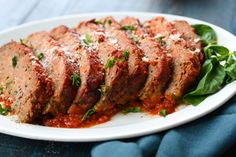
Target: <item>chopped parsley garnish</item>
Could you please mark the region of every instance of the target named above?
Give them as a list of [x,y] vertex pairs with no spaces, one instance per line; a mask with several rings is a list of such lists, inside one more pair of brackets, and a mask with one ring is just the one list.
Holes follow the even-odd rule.
[[109,25],[112,23],[112,20],[110,19],[105,19],[103,23],[104,26],[107,22]]
[[122,53],[122,57],[120,58],[112,59],[108,59],[106,64],[105,65],[105,69],[107,69],[113,67],[113,65],[114,65],[116,61],[121,61],[122,62],[128,59],[129,55],[129,51],[127,50],[126,50]]
[[142,111],[140,107],[131,107],[133,108],[128,108],[123,110],[122,112],[125,113],[133,113],[142,112]]
[[139,43],[139,39],[136,37],[132,35],[127,36],[132,40],[137,43]]
[[90,34],[86,33],[85,35],[85,39],[83,39],[83,41],[86,45],[90,45],[92,42],[92,40]]
[[122,57],[116,60],[122,62],[123,62],[127,60],[129,56],[129,52],[130,51],[126,50],[122,53]]
[[125,50],[122,55],[122,57],[125,57],[123,58],[128,59],[129,55],[129,51],[127,50]]
[[161,46],[166,47],[167,45],[166,41],[164,41],[161,37],[157,37],[159,38],[155,38],[157,39],[155,40],[159,42]]
[[8,111],[9,113],[11,109],[9,108],[2,108],[2,105],[0,103],[0,115],[4,115],[8,114]]
[[103,24],[103,22],[99,20],[95,20],[94,23],[98,25],[99,24]]
[[6,82],[6,88],[8,88],[13,81],[14,80],[7,79]]
[[23,39],[20,39],[20,44],[25,46],[31,49],[34,48],[32,46],[25,43]]
[[40,60],[44,58],[44,54],[41,52],[40,51],[37,55],[38,59]]
[[121,30],[131,30],[131,31],[135,30],[135,27],[134,26],[124,25],[121,27]]
[[161,109],[159,113],[161,116],[166,117],[167,114],[166,109]]
[[17,95],[17,93],[19,92],[15,91],[14,90],[13,95]]
[[105,69],[107,69],[113,67],[113,66],[115,63],[115,59],[108,59],[107,63],[105,65]]
[[15,55],[12,59],[12,64],[13,68],[15,68],[17,64],[17,57]]
[[3,87],[1,86],[0,86],[0,93],[1,95],[3,91]]
[[73,73],[70,78],[72,81],[72,85],[75,86],[80,86],[81,80],[79,75],[75,73]]
[[98,89],[98,91],[102,94],[100,95],[105,95],[110,89],[110,87],[106,85],[101,85]]
[[95,111],[92,107],[92,109],[90,109],[86,112],[82,118],[82,121],[86,121],[91,115],[95,113]]
[[110,18],[108,21],[108,24],[112,24],[112,20]]

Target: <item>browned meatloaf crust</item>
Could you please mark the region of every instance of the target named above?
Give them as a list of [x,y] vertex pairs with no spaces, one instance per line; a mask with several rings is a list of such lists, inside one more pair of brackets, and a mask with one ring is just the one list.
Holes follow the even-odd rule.
[[[190,49],[191,51],[195,51],[197,49],[201,50],[202,49],[202,45],[200,39],[196,33],[195,32],[194,28],[190,26],[188,22],[186,21],[185,21],[178,20],[171,22],[175,29],[182,34],[182,37],[187,41],[189,42],[186,42],[186,47]],[[198,55],[200,61],[203,62],[203,54],[200,52],[195,54]]]
[[71,104],[76,94],[78,86],[78,84],[73,84],[72,80],[71,79],[72,74],[76,74],[79,75],[79,70],[73,60],[71,61],[68,56],[67,57],[65,53],[62,48],[55,40],[50,37],[49,33],[45,32],[36,32],[38,33],[34,33],[27,37],[24,41],[25,44],[33,48],[34,50],[35,55],[42,53],[44,57],[40,60],[43,65],[46,69],[53,82],[53,86],[55,91],[53,96],[52,96],[48,105],[44,112],[45,114],[48,113],[55,115],[59,113],[64,113],[68,108]]
[[135,29],[133,30],[126,30],[127,35],[136,42],[139,47],[143,50],[144,54],[143,61],[146,61],[149,65],[149,72],[148,77],[145,84],[143,88],[140,92],[139,95],[139,99],[143,101],[144,103],[148,103],[150,107],[151,106],[154,106],[158,104],[161,100],[163,97],[166,86],[170,78],[171,72],[171,57],[167,56],[166,52],[165,51],[156,40],[145,33],[138,19],[131,17],[127,17],[123,19],[122,19],[120,23],[123,26],[130,26]]
[[128,38],[125,32],[121,30],[121,27],[119,23],[115,21],[112,17],[107,17],[100,20],[103,24],[99,24],[99,25],[104,27],[105,31],[106,37],[116,48],[122,51],[127,51],[129,52],[128,63],[128,80],[126,86],[124,83],[123,87],[125,88],[126,92],[124,100],[124,103],[136,99],[146,80],[148,74],[147,63],[142,61],[142,59],[144,55],[142,50],[138,48],[135,42]]
[[52,81],[48,77],[46,71],[41,64],[37,58],[33,55],[32,50],[13,41],[5,45],[0,48],[0,75],[1,97],[2,100],[5,97],[8,101],[12,100],[13,102],[10,107],[15,113],[18,117],[20,122],[33,123],[37,123],[38,119],[39,119],[44,108],[47,103],[53,92],[52,87]]
[[[50,33],[51,36],[61,44],[67,48],[72,54],[73,58],[77,60],[80,66],[81,76],[80,74],[81,81],[81,85],[77,92],[77,94],[73,102],[74,105],[83,105],[82,109],[86,111],[88,109],[92,107],[98,101],[100,97],[100,93],[98,90],[100,85],[103,84],[104,76],[104,70],[102,65],[98,57],[98,55],[96,51],[84,48],[80,40],[80,35],[73,30],[65,26],[61,26],[54,28]],[[79,111],[82,112],[84,111]]]
[[183,32],[179,32],[172,23],[168,22],[165,18],[161,17],[156,17],[145,22],[144,25],[145,30],[151,35],[160,41],[167,50],[173,59],[172,66],[172,70],[173,72],[170,84],[165,92],[165,96],[167,100],[174,103],[183,96],[183,95],[190,87],[193,83],[200,72],[201,68],[201,60],[199,57],[200,49],[196,47],[194,50],[190,49],[188,45],[195,45],[189,42],[192,41],[185,40],[186,36]]
[[[98,111],[104,111],[113,108],[116,104],[120,104],[124,103],[124,99],[125,91],[123,87],[123,85],[127,82],[128,78],[128,64],[127,62],[128,56],[126,57],[123,56],[125,52],[119,50],[112,45],[105,37],[104,30],[100,28],[100,26],[95,23],[95,20],[89,20],[91,21],[80,22],[76,29],[81,35],[87,35],[91,36],[91,43],[88,48],[97,49],[98,51],[98,55],[102,62],[105,69],[105,81],[103,85],[101,87],[101,99],[97,103],[95,106],[95,110]],[[108,65],[111,63],[110,67]]]

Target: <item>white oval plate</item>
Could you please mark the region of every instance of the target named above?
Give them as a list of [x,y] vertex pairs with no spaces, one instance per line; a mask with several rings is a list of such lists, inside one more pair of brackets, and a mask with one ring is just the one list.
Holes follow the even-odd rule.
[[[119,114],[112,118],[112,120],[106,123],[90,128],[67,129],[61,128],[55,128],[33,125],[16,123],[8,117],[0,116],[0,132],[3,133],[16,136],[33,139],[57,141],[72,141],[76,142],[82,141],[86,142],[91,141],[96,141],[126,138],[134,137],[158,132],[175,127],[194,120],[207,114],[224,104],[228,100],[236,93],[236,80],[215,94],[209,97],[196,107],[190,105],[164,118],[157,116],[148,116],[142,113],[134,113],[126,115]],[[185,17],[172,15],[140,12],[128,12],[116,13],[112,12],[110,13],[102,13],[84,14],[72,16],[59,17],[51,19],[28,23],[23,25],[0,32],[0,46],[8,42],[13,39],[18,41],[19,39],[37,31],[48,30],[61,24],[74,27],[79,21],[86,20],[93,18],[98,18],[106,16],[112,16],[118,20],[126,16],[132,16],[138,18],[142,21],[147,20],[155,16],[163,16],[170,20],[185,20],[192,24],[198,24],[200,23],[209,25],[214,28],[218,36],[218,43],[225,46],[232,50],[236,50],[236,37],[232,34],[216,26],[206,22]]]

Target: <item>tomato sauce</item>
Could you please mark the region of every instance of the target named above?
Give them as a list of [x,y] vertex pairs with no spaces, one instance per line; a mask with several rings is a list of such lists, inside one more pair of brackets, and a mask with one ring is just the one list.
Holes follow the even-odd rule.
[[158,115],[160,112],[160,110],[165,109],[167,114],[173,113],[175,110],[175,105],[166,102],[158,104],[154,104],[146,102],[146,103],[137,102],[133,102],[127,105],[117,106],[110,110],[103,112],[99,113],[95,113],[90,116],[85,120],[84,121],[82,120],[85,113],[88,109],[84,106],[78,106],[76,105],[72,106],[66,115],[58,115],[53,118],[49,119],[47,119],[47,118],[43,120],[43,125],[52,127],[67,128],[85,128],[104,123],[110,120],[115,115],[120,112],[121,112],[125,109],[134,107],[138,107],[140,108],[142,112],[152,115]]

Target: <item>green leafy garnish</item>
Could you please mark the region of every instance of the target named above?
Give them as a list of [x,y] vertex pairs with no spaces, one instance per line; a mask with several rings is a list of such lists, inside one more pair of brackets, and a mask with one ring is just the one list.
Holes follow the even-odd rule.
[[109,23],[107,24],[112,24],[112,22],[110,18],[107,22]]
[[236,51],[234,51],[234,52],[230,54],[228,58],[227,57],[226,62],[224,66],[226,74],[227,74],[226,79],[226,83],[229,83],[235,80],[236,80],[236,59],[235,61],[236,57]]
[[40,51],[37,55],[38,59],[40,60],[44,58],[44,54],[41,52]]
[[0,94],[4,93],[3,92],[3,88],[4,87],[0,86]]
[[108,59],[105,65],[105,69],[107,69],[113,67],[113,66],[115,63],[115,59]]
[[159,112],[160,115],[164,117],[166,117],[167,113],[166,109],[161,109]]
[[211,58],[213,59],[208,59],[204,62],[200,76],[199,75],[200,80],[198,83],[197,88],[192,91],[186,94],[183,98],[185,102],[190,103],[194,105],[198,105],[201,102],[208,96],[218,91],[221,87],[223,85],[226,73],[225,74],[224,67],[221,65],[220,65],[216,58]]
[[103,22],[99,20],[95,20],[94,23],[98,25],[99,24],[103,24]]
[[9,87],[13,81],[14,80],[8,79],[6,81],[6,88],[10,88]]
[[211,44],[216,44],[217,42],[217,37],[215,31],[209,26],[202,24],[196,24],[191,26],[195,29],[195,31],[199,36],[200,37],[203,44],[203,46],[205,46]]
[[2,105],[0,103],[0,115],[6,115],[12,110],[9,108],[2,108]]
[[83,41],[86,45],[90,45],[92,42],[92,40],[90,34],[86,33],[85,35],[85,39],[83,39]]
[[15,55],[12,59],[12,64],[13,68],[15,68],[17,64],[17,57]]
[[129,38],[134,41],[134,42],[139,43],[139,38],[136,37],[132,35],[128,35],[128,39]]
[[82,121],[86,121],[91,115],[95,113],[95,111],[92,107],[92,109],[90,109],[86,112],[82,118]]
[[189,103],[195,105],[197,105],[202,102],[205,98],[214,93],[218,91],[225,85],[235,80],[236,80],[236,52],[230,53],[228,49],[224,46],[216,45],[217,39],[216,35],[214,31],[211,27],[204,25],[193,25],[193,28],[194,26],[196,32],[202,40],[204,47],[204,55],[206,60],[204,61],[201,72],[197,79],[197,85],[189,93],[185,94],[183,98],[184,102]]
[[205,59],[215,58],[216,57],[220,62],[220,60],[224,60],[226,56],[227,58],[229,54],[229,50],[225,47],[217,45],[209,45],[204,48],[204,53]]
[[118,61],[123,62],[127,60],[129,56],[129,52],[130,51],[127,50],[123,51],[122,56],[121,58],[117,58],[116,61]]
[[33,49],[33,47],[32,46],[25,43],[23,39],[20,39],[20,44],[25,46],[31,49]]
[[14,90],[13,95],[17,95],[17,93],[19,92],[15,91]]
[[109,69],[109,68],[113,67],[116,61],[120,61],[123,62],[128,59],[129,55],[129,51],[128,50],[124,50],[126,51],[123,51],[122,56],[121,58],[108,59],[105,65],[105,69]]
[[123,25],[121,28],[121,30],[131,30],[131,31],[135,30],[135,27],[133,26],[127,25]]
[[128,59],[129,55],[129,51],[127,50],[125,50],[122,55],[122,56],[126,61]]
[[126,113],[133,113],[142,112],[141,108],[139,107],[133,107],[125,109],[121,112]]
[[99,86],[98,91],[102,94],[100,95],[104,95],[109,92],[110,88],[109,86],[105,85],[100,85],[100,88]]
[[75,86],[80,86],[81,80],[79,75],[75,73],[73,73],[70,78],[72,82],[72,85]]
[[112,20],[110,19],[105,19],[103,23],[101,24],[105,25],[107,23],[110,25],[112,22]]
[[166,47],[167,45],[166,41],[163,40],[162,37],[157,37],[159,38],[155,38],[157,42],[159,42],[161,46]]

